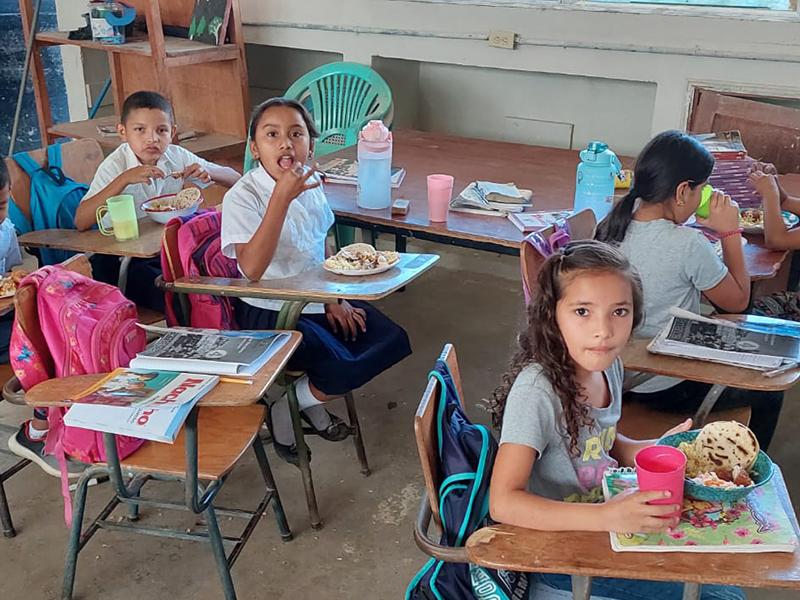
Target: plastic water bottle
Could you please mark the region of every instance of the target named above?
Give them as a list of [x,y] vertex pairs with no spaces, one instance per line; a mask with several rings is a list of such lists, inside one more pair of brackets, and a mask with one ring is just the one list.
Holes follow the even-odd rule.
[[621,165],[614,152],[609,149],[607,143],[591,141],[586,149],[580,152],[581,163],[577,166],[576,189],[574,204],[575,213],[590,207],[594,212],[598,222],[608,214],[613,206],[615,183],[615,177],[621,169]]
[[357,203],[359,207],[367,209],[385,209],[391,205],[391,173],[392,151],[392,135],[381,120],[372,120],[360,132],[357,152],[358,156],[358,188]]

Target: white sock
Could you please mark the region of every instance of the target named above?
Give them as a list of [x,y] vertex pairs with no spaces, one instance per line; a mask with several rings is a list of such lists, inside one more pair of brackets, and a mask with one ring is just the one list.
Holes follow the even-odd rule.
[[331,424],[331,418],[324,406],[324,402],[317,399],[312,393],[310,389],[310,379],[305,375],[296,382],[296,391],[300,410],[304,412],[317,430],[323,430],[328,428]]
[[28,423],[28,437],[33,440],[38,440],[42,439],[47,436],[48,429],[41,430],[33,428],[33,424],[31,420]]

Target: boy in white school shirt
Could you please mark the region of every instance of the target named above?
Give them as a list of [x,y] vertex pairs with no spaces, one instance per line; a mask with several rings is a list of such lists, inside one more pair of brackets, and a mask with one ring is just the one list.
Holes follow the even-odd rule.
[[[153,197],[176,193],[185,187],[184,183],[195,183],[202,186],[214,182],[230,187],[240,178],[240,174],[233,169],[208,162],[180,146],[171,144],[177,130],[170,101],[156,92],[141,91],[131,94],[125,101],[117,130],[123,143],[101,163],[93,179],[89,190],[76,211],[75,224],[77,229],[86,230],[96,225],[96,211],[110,197],[122,194],[132,194],[139,219],[146,214],[140,208],[141,203]],[[134,259],[129,266],[127,296],[138,305],[164,312],[164,296],[153,284],[153,280],[161,273],[160,258],[148,259]],[[96,255],[91,258],[95,279],[116,284],[119,270],[119,258],[107,255]]]

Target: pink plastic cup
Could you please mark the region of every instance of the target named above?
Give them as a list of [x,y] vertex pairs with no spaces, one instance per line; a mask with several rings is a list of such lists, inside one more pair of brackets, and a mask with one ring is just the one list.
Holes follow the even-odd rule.
[[[639,451],[635,457],[636,472],[640,491],[667,491],[671,493],[670,497],[649,502],[649,504],[676,504],[682,507],[685,474],[686,458],[684,454],[676,448],[669,446],[650,446]],[[679,510],[663,516],[666,518],[679,516],[681,511]]]
[[434,174],[427,177],[428,198],[429,210],[429,219],[433,222],[446,222],[453,191],[454,177],[449,175],[441,174]]

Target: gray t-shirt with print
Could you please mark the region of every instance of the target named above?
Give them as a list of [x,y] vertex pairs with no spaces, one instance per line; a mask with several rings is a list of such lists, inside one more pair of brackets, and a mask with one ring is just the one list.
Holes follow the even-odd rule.
[[563,417],[562,403],[539,365],[534,363],[525,367],[516,378],[507,400],[502,425],[500,444],[509,443],[521,444],[536,449],[537,455],[529,480],[528,491],[539,496],[561,501],[580,502],[602,502],[602,476],[606,469],[618,467],[618,462],[609,455],[616,437],[616,425],[620,417],[623,367],[618,358],[604,374],[609,388],[610,404],[605,408],[590,407],[589,415],[594,419],[594,427],[582,427],[578,446],[579,455],[574,457],[569,454],[569,442]]
[[[670,316],[669,311],[672,305],[699,314],[701,293],[713,288],[721,282],[728,273],[728,269],[716,253],[712,245],[699,230],[690,227],[680,226],[665,218],[646,222],[632,221],[619,248],[638,272],[642,280],[644,296],[644,321],[634,335],[649,339],[656,336],[668,323]],[[636,388],[636,392],[649,393],[666,389],[680,383],[680,379],[664,377],[654,377]]]

